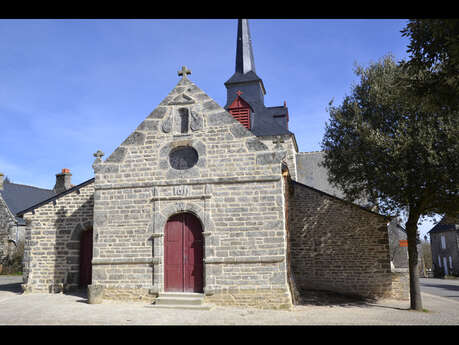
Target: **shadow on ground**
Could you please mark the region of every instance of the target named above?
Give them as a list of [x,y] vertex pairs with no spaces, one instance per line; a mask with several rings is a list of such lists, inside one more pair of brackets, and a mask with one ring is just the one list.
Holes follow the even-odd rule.
[[73,289],[64,293],[67,295],[69,295],[73,296],[81,298],[77,300],[76,301],[76,302],[88,304],[89,303],[88,298],[87,288],[79,288],[77,289]]
[[374,302],[374,300],[370,300],[357,296],[339,294],[334,292],[326,291],[302,290],[299,305],[329,306],[364,306],[370,303]]
[[334,307],[332,306],[347,307],[376,307],[400,310],[408,310],[408,308],[401,308],[396,306],[384,305],[380,304],[377,300],[373,299],[367,299],[360,296],[338,294],[338,293],[327,291],[321,291],[303,290],[301,293],[301,297],[298,306],[327,306]]
[[[22,276],[0,275],[0,292],[9,292],[21,294],[23,293],[21,285],[23,283]],[[68,291],[64,291],[64,294],[82,298],[76,302],[88,303],[88,299],[87,288],[80,288],[74,289]]]
[[20,293],[22,292],[21,283],[11,283],[9,284],[4,284],[0,285],[0,291],[4,291],[16,293]]
[[426,287],[439,288],[447,290],[458,291],[459,291],[459,285],[455,285],[437,284],[429,284],[423,283],[422,286]]
[[21,276],[0,275],[0,291],[3,291],[17,293],[21,293],[22,291],[21,285],[22,283],[22,276]]

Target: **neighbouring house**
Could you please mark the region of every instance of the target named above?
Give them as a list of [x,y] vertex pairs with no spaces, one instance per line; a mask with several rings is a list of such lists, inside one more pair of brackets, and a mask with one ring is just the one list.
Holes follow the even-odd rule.
[[428,233],[430,235],[430,239],[432,256],[433,272],[435,277],[441,277],[450,275],[459,276],[459,215],[454,216],[452,215],[445,215],[440,222],[433,227]]
[[288,126],[289,115],[287,106],[266,107],[264,103],[265,88],[260,77],[256,74],[248,21],[238,20],[236,71],[224,84],[227,90],[227,103],[223,108],[187,77],[192,72],[184,66],[178,73],[181,79],[167,96],[105,160],[100,150],[94,154],[94,177],[17,213],[27,223],[23,289],[27,292],[59,292],[87,286],[91,301],[106,299],[125,299],[156,302],[171,292],[200,294],[207,303],[268,308],[290,308],[309,290],[324,290],[370,298],[394,297],[407,300],[406,275],[391,271],[387,225],[390,219],[359,205],[343,200],[340,193],[328,185],[317,156],[298,152],[295,136]]
[[[394,217],[391,221],[388,226],[389,240],[390,256],[391,264],[395,270],[405,269],[407,270],[409,269],[408,254],[408,249],[407,236],[406,229],[400,224],[401,220],[396,217]],[[418,261],[419,277],[426,277],[424,257],[422,254],[422,246],[421,242],[418,237],[417,243],[418,257]]]
[[0,173],[0,263],[4,260],[11,257],[15,253],[16,249],[24,244],[26,223],[23,218],[15,215],[20,211],[28,208],[52,197],[64,191],[72,186],[71,181],[71,172],[67,169],[62,169],[61,173],[56,174],[56,181],[53,189],[48,189],[11,182],[8,178],[4,178],[4,174]]

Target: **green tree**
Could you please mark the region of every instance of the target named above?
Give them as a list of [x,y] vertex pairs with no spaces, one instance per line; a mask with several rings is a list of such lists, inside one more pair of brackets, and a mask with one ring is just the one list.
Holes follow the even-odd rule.
[[442,19],[414,19],[409,21],[405,28],[401,31],[403,36],[407,37],[411,40],[408,46],[409,60],[402,63],[403,67],[409,72],[413,91],[422,97],[429,97],[431,106],[457,108],[459,104],[459,19],[452,19],[444,18]]
[[390,55],[366,68],[358,66],[355,71],[361,82],[353,86],[351,95],[345,97],[341,105],[329,107],[330,121],[327,125],[322,144],[325,155],[323,165],[329,170],[329,181],[342,189],[349,200],[353,201],[365,198],[377,206],[380,212],[394,217],[404,211],[408,214],[406,225],[409,259],[411,309],[422,310],[422,304],[418,274],[417,227],[422,217],[458,209],[459,144],[459,115],[446,108],[436,107],[433,112],[428,98],[419,98],[413,91],[408,72],[394,61]]

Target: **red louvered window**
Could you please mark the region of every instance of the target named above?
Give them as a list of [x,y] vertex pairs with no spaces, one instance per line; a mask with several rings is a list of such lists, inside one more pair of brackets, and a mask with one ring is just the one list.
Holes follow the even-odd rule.
[[245,127],[249,129],[250,129],[250,107],[248,103],[243,100],[240,96],[243,93],[240,91],[237,92],[237,97],[234,101],[229,107],[228,109],[229,113]]
[[237,120],[245,127],[249,129],[250,129],[250,109],[248,108],[236,108],[232,109],[229,109],[229,111],[233,117]]

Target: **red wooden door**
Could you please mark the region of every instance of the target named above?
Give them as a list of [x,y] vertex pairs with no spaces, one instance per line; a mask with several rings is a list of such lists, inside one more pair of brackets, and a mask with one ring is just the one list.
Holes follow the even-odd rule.
[[80,245],[80,287],[84,287],[92,283],[92,266],[91,262],[92,260],[93,238],[93,232],[92,228],[86,231],[82,231]]
[[172,216],[168,221],[165,230],[165,249],[164,253],[165,263],[165,290],[172,292],[203,292],[203,252],[202,229],[200,221],[194,215],[187,213],[183,213]]

